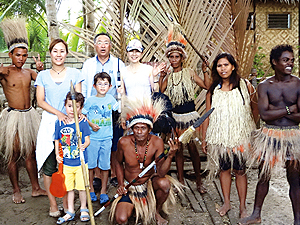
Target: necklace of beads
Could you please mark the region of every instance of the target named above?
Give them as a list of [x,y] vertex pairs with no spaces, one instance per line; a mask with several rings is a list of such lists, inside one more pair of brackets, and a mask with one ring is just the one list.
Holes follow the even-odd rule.
[[178,86],[182,80],[183,73],[183,69],[182,71],[181,69],[180,78],[177,84],[174,83],[174,72],[173,72],[171,77],[173,86]]
[[139,162],[140,168],[141,169],[145,168],[144,167],[144,163],[146,160],[147,153],[148,149],[149,140],[147,140],[146,148],[144,156],[144,158],[143,162],[140,162],[139,156],[137,151],[137,147],[136,140],[135,141],[135,150],[137,161]]

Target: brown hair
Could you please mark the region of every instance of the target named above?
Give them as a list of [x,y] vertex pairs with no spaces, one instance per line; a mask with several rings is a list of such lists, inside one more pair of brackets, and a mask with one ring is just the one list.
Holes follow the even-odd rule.
[[65,46],[67,54],[68,52],[68,46],[66,42],[62,39],[55,39],[50,43],[49,48],[49,50],[50,54],[55,45],[59,43],[63,43]]
[[94,77],[94,84],[95,86],[98,80],[102,80],[107,79],[110,85],[111,85],[111,79],[110,75],[105,72],[101,72],[97,73]]
[[[76,103],[80,103],[80,107],[82,108],[84,104],[84,95],[83,97],[82,93],[79,92],[75,92],[75,99]],[[72,100],[72,97],[70,92],[68,92],[66,96],[65,103],[64,105],[66,105],[68,100]]]

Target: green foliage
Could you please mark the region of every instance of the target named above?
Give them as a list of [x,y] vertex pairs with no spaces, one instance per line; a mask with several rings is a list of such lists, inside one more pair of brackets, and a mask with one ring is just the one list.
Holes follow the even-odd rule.
[[29,45],[29,51],[36,52],[40,53],[41,59],[43,61],[44,61],[46,57],[46,53],[48,50],[47,48],[49,44],[49,40],[47,36],[47,30],[44,28],[48,26],[45,24],[43,25],[44,21],[45,22],[41,17],[37,20],[29,20],[27,24],[28,39]]
[[[70,33],[67,40],[68,46],[71,51],[76,51],[74,52],[79,51],[83,49],[79,49],[80,45],[79,44],[79,38],[76,34],[72,33]],[[83,21],[83,17],[80,17],[77,21],[75,25],[77,27],[82,28],[84,20]],[[76,31],[77,34],[78,32],[78,34],[81,32]]]
[[[262,60],[267,56],[263,53],[257,53],[257,51],[254,57],[253,64],[253,69],[254,67],[257,71],[258,77],[262,77],[265,73],[263,69],[263,65]],[[258,47],[258,50],[264,49],[262,47]]]

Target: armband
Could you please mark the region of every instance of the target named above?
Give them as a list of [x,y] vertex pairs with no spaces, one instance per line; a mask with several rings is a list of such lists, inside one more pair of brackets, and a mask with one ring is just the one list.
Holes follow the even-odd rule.
[[286,106],[286,110],[288,115],[290,115],[291,114],[288,106]]

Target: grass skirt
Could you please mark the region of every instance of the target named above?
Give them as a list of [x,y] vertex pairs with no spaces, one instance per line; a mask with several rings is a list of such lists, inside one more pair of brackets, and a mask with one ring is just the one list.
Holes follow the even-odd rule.
[[[136,225],[140,217],[145,225],[149,224],[155,220],[156,206],[156,200],[153,188],[151,178],[146,183],[139,185],[134,186],[130,186],[128,190],[130,200],[131,200],[134,206],[136,215]],[[164,203],[162,209],[166,214],[170,214],[169,213],[168,209],[171,204],[176,204],[175,194],[172,187],[170,189],[169,194],[167,199]],[[171,177],[167,175],[165,177],[170,181],[171,185],[175,187],[179,192],[179,193],[183,195],[182,186],[178,181]],[[110,221],[113,222],[115,215],[115,211],[118,203],[122,196],[119,196],[112,204],[110,211]],[[125,185],[129,184],[125,180]]]
[[279,168],[284,167],[287,160],[295,160],[296,162],[300,160],[300,131],[298,126],[292,126],[284,127],[269,125],[265,125],[260,129],[256,130],[252,132],[252,138],[251,142],[252,146],[251,153],[251,160],[250,165],[256,162],[261,165],[261,171],[259,179],[269,179],[272,174],[277,172]]
[[9,108],[7,108],[2,111],[0,119],[0,134],[1,132],[0,141],[0,148],[3,153],[4,157],[7,162],[11,161],[12,158],[16,140],[16,135],[18,135],[19,148],[20,152],[20,157],[24,156],[28,157],[32,152],[36,143],[38,129],[39,129],[40,120],[40,116],[34,108],[31,108],[27,110],[16,110]]
[[175,119],[176,123],[176,128],[181,129],[179,130],[184,130],[188,128],[194,124],[200,117],[199,113],[195,111],[193,111],[191,112],[182,114],[178,114],[173,112],[172,114],[174,119]]

